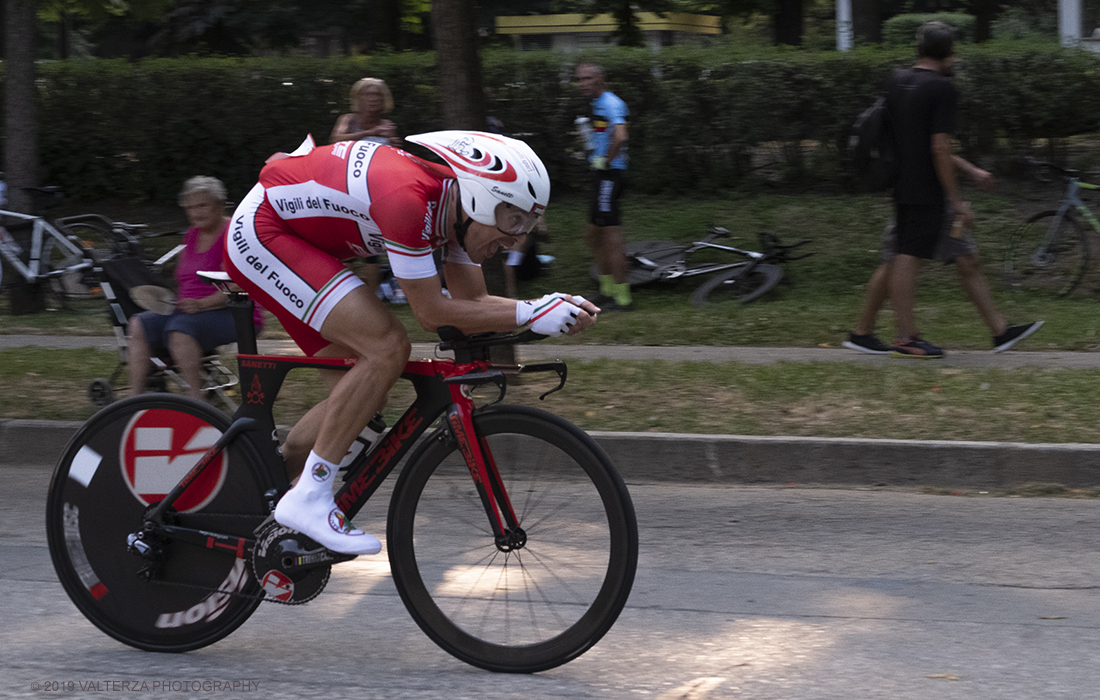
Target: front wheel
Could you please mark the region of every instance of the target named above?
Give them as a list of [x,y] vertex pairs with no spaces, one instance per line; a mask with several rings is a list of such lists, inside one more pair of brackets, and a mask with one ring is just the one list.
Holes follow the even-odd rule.
[[1014,233],[1003,266],[1004,286],[1011,291],[1032,291],[1060,297],[1068,296],[1080,283],[1087,271],[1090,255],[1088,239],[1085,230],[1077,219],[1069,211],[1058,221],[1056,211],[1050,210],[1033,215]]
[[[248,552],[169,541],[160,542],[161,555],[150,560],[128,551],[127,536],[142,529],[143,514],[169,492],[231,424],[228,418],[208,405],[178,396],[140,396],[109,406],[92,417],[72,438],[53,474],[47,501],[47,532],[50,555],[64,589],[79,610],[103,632],[128,645],[149,651],[178,652],[200,648],[223,638],[244,622],[259,605],[262,593],[248,565]],[[255,450],[246,439],[234,442],[183,493],[168,516],[174,525],[251,538],[253,530],[268,516],[263,493],[272,486]]]
[[699,306],[733,300],[748,303],[757,299],[775,287],[783,277],[783,269],[777,265],[762,263],[755,265],[748,263],[742,263],[708,280],[693,292],[691,299],[692,305]]
[[634,577],[638,552],[637,524],[629,492],[606,455],[590,437],[567,422],[537,409],[498,406],[479,411],[474,418],[475,429],[497,470],[526,538],[520,546],[498,547],[465,459],[449,434],[442,430],[426,441],[410,459],[393,493],[387,530],[392,575],[405,605],[422,630],[443,649],[469,664],[497,672],[535,672],[558,666],[584,653],[608,631],[627,601]]

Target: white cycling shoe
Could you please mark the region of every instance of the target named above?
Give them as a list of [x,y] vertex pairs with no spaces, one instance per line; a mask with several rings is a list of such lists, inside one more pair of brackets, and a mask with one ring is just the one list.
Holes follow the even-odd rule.
[[331,490],[331,482],[336,470],[323,463],[315,463],[312,458],[306,465],[312,464],[311,468],[303,474],[297,485],[286,493],[276,505],[274,516],[276,522],[306,535],[333,552],[354,555],[376,555],[381,549],[381,542],[373,536],[353,527],[350,521],[335,503]]

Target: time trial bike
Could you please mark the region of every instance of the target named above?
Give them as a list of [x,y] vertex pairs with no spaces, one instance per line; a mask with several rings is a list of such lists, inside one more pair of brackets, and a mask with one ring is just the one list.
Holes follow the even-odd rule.
[[[562,362],[500,366],[489,361],[490,347],[542,338],[534,333],[465,335],[444,327],[439,349],[453,351],[454,359],[410,360],[403,375],[416,390],[416,399],[390,430],[352,461],[334,498],[348,517],[356,516],[399,462],[403,464],[389,504],[385,538],[393,582],[411,616],[435,643],[461,660],[495,672],[536,672],[568,662],[594,645],[614,624],[631,591],[638,555],[637,523],[629,492],[608,456],[590,436],[562,419],[536,408],[502,405],[508,377],[548,372],[559,380],[543,397],[565,386],[566,368]],[[231,419],[208,405],[175,395],[147,394],[113,404],[93,416],[73,437],[54,471],[47,502],[47,531],[51,558],[64,588],[79,610],[102,631],[125,643],[144,650],[178,652],[207,646],[234,631],[265,601],[300,605],[321,593],[333,566],[355,557],[334,553],[272,519],[275,502],[290,488],[271,408],[287,373],[294,368],[348,369],[355,360],[257,354],[250,304],[239,291],[230,300],[238,328],[242,404]],[[484,384],[496,389],[497,401],[476,407],[471,390]]]

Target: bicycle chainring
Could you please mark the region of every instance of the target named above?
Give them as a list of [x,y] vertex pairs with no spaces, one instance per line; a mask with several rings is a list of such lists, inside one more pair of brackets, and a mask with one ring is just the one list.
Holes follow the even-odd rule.
[[666,280],[675,279],[683,275],[687,270],[686,265],[678,262],[659,266],[653,272],[659,280]]
[[291,605],[303,604],[314,599],[323,591],[330,577],[331,564],[348,560],[352,557],[331,552],[306,536],[271,519],[256,529],[256,545],[252,554],[251,563],[253,574],[265,593],[264,600]]

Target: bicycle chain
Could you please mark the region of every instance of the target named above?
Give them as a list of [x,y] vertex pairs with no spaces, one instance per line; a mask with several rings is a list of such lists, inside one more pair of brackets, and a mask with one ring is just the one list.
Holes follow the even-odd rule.
[[[259,599],[268,602],[291,606],[301,605],[312,601],[324,590],[331,576],[331,567],[327,567],[322,580],[315,593],[307,598],[299,600],[280,600],[267,594],[262,588],[258,594],[250,594],[239,591],[223,591],[215,587],[153,578],[147,579],[151,583],[166,586],[200,590],[210,593],[220,593],[229,595],[233,597],[251,600]],[[202,513],[201,518],[222,518],[255,519],[262,517],[261,524],[256,526],[257,531],[271,516],[259,516],[252,514],[228,513]],[[255,570],[254,556],[250,553],[246,560],[249,571],[256,582],[260,580]]]
[[[252,600],[259,599],[268,602],[291,606],[300,605],[310,602],[318,596],[326,587],[331,574],[331,570],[325,572],[324,581],[315,594],[307,599],[284,601],[269,596],[263,591],[257,594],[249,594],[238,591],[221,591],[214,587],[157,579],[149,579],[150,583],[165,586],[195,589],[211,593],[221,593],[234,597]],[[250,561],[248,562],[249,570],[255,580],[259,580]]]

